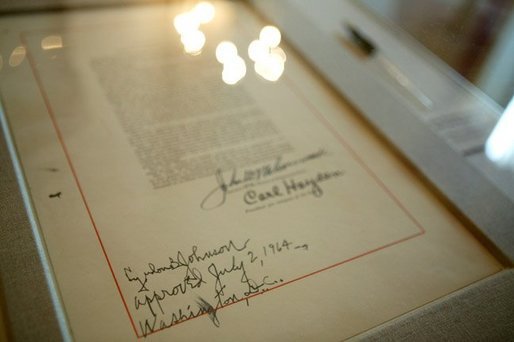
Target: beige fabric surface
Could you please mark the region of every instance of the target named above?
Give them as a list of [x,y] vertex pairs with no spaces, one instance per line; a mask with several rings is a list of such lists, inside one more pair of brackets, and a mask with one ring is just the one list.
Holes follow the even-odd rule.
[[27,216],[3,135],[0,134],[0,268],[0,287],[3,291],[2,297],[5,306],[4,317],[7,333],[12,336],[14,341],[57,341],[61,339],[58,325],[40,262],[29,222]]
[[514,341],[514,269],[506,270],[437,301],[355,337],[356,340],[369,341]]

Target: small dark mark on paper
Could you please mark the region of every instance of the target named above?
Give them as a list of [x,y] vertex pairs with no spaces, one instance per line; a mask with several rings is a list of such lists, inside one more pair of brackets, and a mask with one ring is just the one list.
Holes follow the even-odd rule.
[[61,198],[62,192],[59,191],[59,192],[53,194],[49,194],[49,198]]

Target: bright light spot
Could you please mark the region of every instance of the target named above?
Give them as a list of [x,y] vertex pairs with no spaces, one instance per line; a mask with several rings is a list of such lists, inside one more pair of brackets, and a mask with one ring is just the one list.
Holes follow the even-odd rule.
[[284,64],[279,55],[269,54],[266,58],[260,60],[255,63],[254,69],[256,73],[265,79],[272,82],[276,81],[280,78],[284,71]]
[[509,166],[514,169],[514,97],[510,102],[487,141],[485,147],[485,153],[490,160],[502,166]]
[[285,52],[280,47],[276,47],[271,49],[270,53],[278,57],[282,62],[283,63],[285,63],[287,59]]
[[259,39],[267,46],[273,48],[277,47],[280,44],[281,40],[281,34],[278,28],[274,26],[265,26],[260,32]]
[[248,54],[251,60],[255,62],[254,67],[255,72],[260,76],[265,79],[273,82],[278,80],[284,72],[284,66],[287,58],[285,53],[279,46],[281,39],[281,35],[279,30],[273,26],[265,26],[260,32],[259,39],[251,42],[248,47]]
[[176,16],[174,19],[174,26],[177,32],[182,35],[193,31],[197,31],[200,25],[200,20],[198,16],[193,12],[186,12]]
[[185,52],[192,55],[197,55],[201,53],[201,51],[205,44],[206,39],[204,33],[199,30],[201,24],[211,22],[215,15],[215,7],[208,1],[202,1],[195,5],[195,6],[192,10],[176,15],[173,21],[174,27],[181,37],[181,41],[184,47]]
[[9,59],[9,65],[12,67],[16,67],[20,65],[23,61],[24,60],[26,55],[26,51],[25,47],[21,46],[17,46],[12,52]]
[[204,33],[198,30],[190,31],[185,33],[181,35],[181,42],[183,43],[185,52],[189,54],[196,54],[200,53],[205,44],[206,39]]
[[245,77],[246,73],[246,65],[244,61],[240,56],[234,56],[229,59],[223,64],[222,80],[227,84],[231,85],[235,84],[243,78]]
[[269,47],[265,45],[262,41],[258,40],[253,40],[249,45],[248,50],[248,54],[251,60],[255,62],[256,62],[265,58],[266,58],[269,53]]
[[41,44],[42,49],[45,50],[58,49],[63,47],[63,44],[62,37],[57,35],[52,35],[54,36],[48,36],[42,39]]
[[229,41],[223,41],[218,44],[218,45],[216,49],[216,58],[219,62],[223,64],[227,60],[237,56],[238,54],[237,48],[234,43],[233,43]]
[[215,9],[213,5],[209,2],[205,1],[199,3],[194,7],[193,11],[198,19],[200,23],[204,24],[208,23],[213,20],[213,19],[215,15]]

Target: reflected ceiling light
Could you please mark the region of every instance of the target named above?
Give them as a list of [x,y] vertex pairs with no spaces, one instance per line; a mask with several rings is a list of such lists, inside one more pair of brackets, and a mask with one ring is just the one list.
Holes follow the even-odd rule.
[[63,47],[63,44],[62,37],[58,35],[52,35],[46,37],[42,39],[41,44],[41,46],[43,50],[47,50],[58,49]]
[[9,59],[9,65],[12,67],[16,67],[20,65],[23,61],[24,60],[26,55],[26,51],[25,47],[21,46],[17,46],[12,52]]
[[196,54],[200,53],[205,44],[206,40],[205,36],[202,31],[197,30],[189,31],[181,35],[181,41],[183,44],[185,52],[189,54]]
[[486,142],[485,149],[486,156],[492,161],[503,167],[508,166],[514,169],[514,98],[512,98],[509,104]]
[[261,41],[269,47],[271,48],[275,48],[276,47],[280,44],[281,40],[281,34],[278,28],[274,26],[266,26],[262,28],[260,32],[259,39]]
[[260,32],[259,39],[251,42],[248,47],[248,54],[251,60],[255,62],[254,67],[255,72],[260,76],[265,79],[273,82],[278,80],[284,72],[284,66],[287,58],[285,52],[279,46],[281,39],[280,31],[275,26],[265,26]]
[[173,23],[176,30],[180,35],[193,31],[197,31],[200,25],[200,20],[198,16],[193,12],[186,12],[180,14],[175,17]]
[[173,21],[174,27],[181,37],[181,41],[184,47],[185,52],[192,55],[197,55],[201,53],[206,41],[205,34],[199,30],[201,24],[205,24],[213,20],[215,13],[215,8],[213,4],[207,1],[202,1],[195,5],[192,10],[176,15]]
[[244,61],[241,57],[237,56],[233,56],[233,57],[226,61],[223,65],[222,80],[227,84],[231,85],[235,84],[245,77],[246,73],[246,65]]
[[268,47],[260,40],[253,40],[249,45],[248,50],[248,54],[250,58],[252,61],[256,62],[265,58],[269,53],[269,47]]
[[224,62],[236,56],[238,56],[238,52],[237,48],[234,43],[233,43],[229,41],[223,41],[218,44],[218,45],[215,52],[217,61],[223,64]]
[[265,58],[256,62],[254,66],[254,69],[256,73],[265,79],[272,82],[276,81],[280,78],[284,71],[284,64],[280,56],[274,54],[270,54]]
[[271,48],[270,52],[272,55],[276,55],[282,62],[283,63],[285,63],[287,59],[285,52],[280,48],[281,47]]
[[213,19],[215,15],[215,8],[213,4],[207,1],[204,1],[199,3],[194,7],[193,12],[198,19],[201,24],[205,24],[208,23],[213,20]]
[[223,82],[229,85],[233,85],[240,81],[241,79],[245,77],[247,68],[244,60],[238,55],[238,51],[236,46],[233,42],[227,41],[223,41],[218,44],[216,51],[216,59],[223,65],[222,78]]

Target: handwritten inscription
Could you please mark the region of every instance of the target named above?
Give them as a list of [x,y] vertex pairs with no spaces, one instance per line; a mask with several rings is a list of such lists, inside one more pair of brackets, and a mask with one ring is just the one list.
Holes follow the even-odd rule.
[[197,246],[192,246],[189,252],[179,251],[161,265],[149,263],[137,272],[133,267],[125,267],[123,271],[126,281],[133,286],[134,292],[132,306],[137,313],[140,332],[144,337],[154,332],[203,315],[207,316],[216,327],[221,326],[217,311],[225,306],[244,301],[249,305],[248,299],[256,295],[270,290],[284,281],[279,275],[266,272],[266,264],[288,254],[293,257],[298,257],[309,251],[309,244],[299,243],[286,239],[253,246],[251,240],[239,241],[230,240],[225,244],[203,251]]
[[207,194],[201,202],[200,207],[205,210],[210,210],[218,208],[225,204],[229,192],[240,186],[250,186],[263,180],[271,178],[273,176],[314,160],[321,158],[327,154],[326,150],[321,149],[313,153],[308,154],[297,159],[283,161],[283,157],[279,157],[273,162],[254,169],[245,169],[240,171],[234,167],[229,173],[229,178],[225,178],[224,172],[219,168],[215,173],[215,177],[217,185],[211,190]]
[[321,197],[324,193],[320,183],[342,176],[345,172],[341,170],[335,170],[337,171],[325,172],[318,172],[316,176],[299,180],[294,179],[294,178],[282,180],[281,182],[272,185],[271,188],[258,192],[253,189],[246,191],[243,197],[243,200],[246,204],[251,205],[261,202],[265,202],[271,199],[290,196],[306,190],[309,193],[316,197]]

